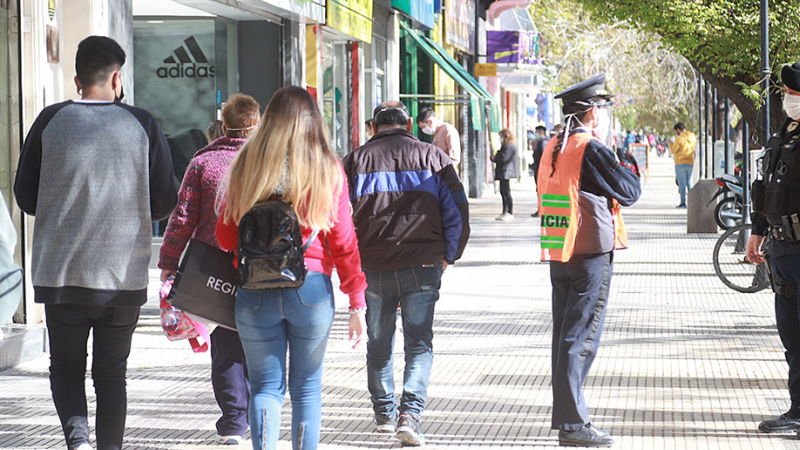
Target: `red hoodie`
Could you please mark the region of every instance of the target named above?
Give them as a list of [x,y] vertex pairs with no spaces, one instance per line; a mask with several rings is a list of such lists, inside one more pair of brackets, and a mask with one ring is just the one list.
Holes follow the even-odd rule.
[[[361,260],[358,248],[358,243],[352,219],[347,183],[343,182],[337,197],[338,202],[337,219],[329,233],[320,232],[308,248],[305,254],[305,263],[309,271],[319,272],[330,276],[335,265],[340,279],[340,290],[350,296],[350,309],[366,308],[364,292],[367,286],[366,278],[361,269]],[[222,212],[216,224],[216,238],[222,249],[236,251],[238,247],[238,225],[224,222]],[[304,243],[309,238],[313,230],[303,226],[302,231]],[[323,247],[323,242],[327,242],[327,247]]]

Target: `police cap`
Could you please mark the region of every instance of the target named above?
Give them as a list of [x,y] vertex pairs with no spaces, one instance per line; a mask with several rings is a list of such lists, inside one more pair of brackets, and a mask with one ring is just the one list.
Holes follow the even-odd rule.
[[785,86],[795,91],[800,91],[800,62],[797,62],[792,65],[787,64],[783,66],[781,73],[781,77],[783,82]]
[[575,84],[569,87],[560,93],[554,96],[555,99],[561,99],[563,104],[562,108],[573,104],[582,102],[589,106],[594,106],[588,100],[595,97],[601,97],[607,99],[614,97],[605,90],[605,82],[606,78],[605,74],[599,74],[587,80]]

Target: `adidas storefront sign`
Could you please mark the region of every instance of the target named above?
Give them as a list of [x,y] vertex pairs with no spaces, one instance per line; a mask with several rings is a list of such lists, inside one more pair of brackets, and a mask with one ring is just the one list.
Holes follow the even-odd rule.
[[198,66],[195,62],[194,64],[187,65],[181,64],[169,67],[164,66],[157,69],[157,74],[159,78],[215,78],[215,67],[207,64]]
[[168,66],[159,67],[156,71],[158,78],[215,78],[215,68],[210,62],[196,40],[194,36],[191,36],[184,40],[184,44],[175,49],[173,54],[163,60]]

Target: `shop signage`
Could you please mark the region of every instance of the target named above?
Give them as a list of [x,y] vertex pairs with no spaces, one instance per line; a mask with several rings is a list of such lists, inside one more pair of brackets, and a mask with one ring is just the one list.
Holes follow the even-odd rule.
[[335,29],[339,30],[364,42],[371,43],[372,31],[372,0],[328,0],[327,7],[327,25]]
[[541,64],[541,58],[540,39],[538,33],[531,31],[487,31],[487,62],[522,64]]
[[497,63],[475,63],[474,72],[475,70],[475,76],[480,77],[491,77],[496,76],[497,70]]
[[215,78],[215,66],[210,63],[206,55],[196,40],[194,36],[190,36],[166,58],[163,61],[166,65],[157,68],[156,73],[159,78]]
[[435,25],[436,21],[434,13],[434,0],[392,0],[392,7],[405,13],[425,27],[429,29],[433,29]]
[[475,0],[447,0],[446,3],[444,22],[445,20],[445,34],[447,43],[465,52],[474,52],[475,15]]

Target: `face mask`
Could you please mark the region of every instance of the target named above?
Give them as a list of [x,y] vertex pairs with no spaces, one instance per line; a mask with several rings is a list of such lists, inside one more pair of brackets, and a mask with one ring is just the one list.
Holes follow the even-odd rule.
[[435,130],[429,126],[424,126],[421,131],[426,134],[429,135],[433,135],[435,134]]
[[606,108],[597,108],[597,114],[598,124],[593,130],[594,134],[606,145],[610,144],[609,143],[609,139],[611,132],[611,121],[608,109]]
[[783,101],[783,106],[787,114],[791,119],[796,120],[800,120],[800,96],[786,94]]

